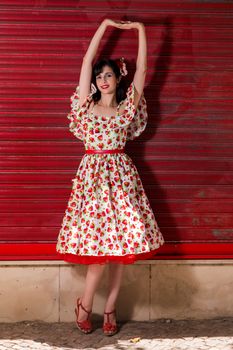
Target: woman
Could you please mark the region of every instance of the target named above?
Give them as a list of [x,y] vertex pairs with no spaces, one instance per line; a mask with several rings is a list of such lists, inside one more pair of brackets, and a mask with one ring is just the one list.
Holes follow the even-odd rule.
[[[141,134],[146,127],[147,119],[146,101],[143,92],[147,67],[147,53],[145,29],[143,24],[138,22],[114,21],[106,18],[100,25],[93,37],[83,60],[80,75],[79,85],[71,98],[71,111],[67,116],[70,120],[70,130],[76,137],[84,142],[86,152],[81,161],[76,175],[73,180],[73,187],[59,235],[56,249],[65,261],[88,265],[85,288],[82,298],[78,298],[75,310],[77,327],[84,333],[90,333],[93,329],[90,317],[95,293],[107,262],[109,267],[109,291],[105,307],[103,329],[104,334],[113,336],[117,331],[115,306],[120,288],[124,264],[130,264],[139,259],[147,259],[165,242],[156,221],[136,168],[131,159],[124,151],[124,147],[127,140],[132,140]],[[124,88],[124,80],[127,73],[126,67],[123,61],[117,64],[115,60],[110,59],[97,61],[93,67],[93,62],[101,39],[108,25],[121,29],[138,29],[139,43],[135,75],[126,92]]]

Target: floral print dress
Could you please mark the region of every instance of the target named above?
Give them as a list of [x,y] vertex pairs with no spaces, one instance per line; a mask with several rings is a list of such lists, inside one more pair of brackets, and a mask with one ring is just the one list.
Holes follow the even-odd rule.
[[[72,189],[57,240],[56,251],[65,261],[82,264],[103,263],[111,262],[130,264],[138,260],[152,257],[160,246],[164,244],[164,239],[156,221],[136,167],[129,156],[125,152],[121,153],[98,153],[92,154],[84,153],[75,176],[71,181],[73,182]],[[85,149],[104,150],[123,149],[127,141],[135,139],[144,131],[148,119],[146,101],[143,93],[136,109],[133,103],[135,87],[132,81],[126,92],[126,98],[118,105],[116,115],[109,117],[96,115],[88,110],[92,101],[92,95],[97,91],[93,83],[91,87],[91,92],[86,98],[82,106],[79,105],[79,85],[71,97],[71,110],[67,117],[70,121],[69,129],[79,140],[83,141]],[[119,115],[119,106],[125,101],[125,111]]]

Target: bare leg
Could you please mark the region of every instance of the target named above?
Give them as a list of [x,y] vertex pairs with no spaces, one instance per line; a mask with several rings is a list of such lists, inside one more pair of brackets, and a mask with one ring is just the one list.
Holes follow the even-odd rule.
[[[106,312],[110,312],[114,310],[121,284],[123,272],[124,265],[122,264],[114,263],[110,263],[109,266],[109,290],[108,297],[106,302],[105,309]],[[110,315],[109,316],[110,320],[113,324],[116,323],[115,316],[116,315],[112,314]],[[104,315],[104,322],[108,321],[107,320],[107,315]]]
[[[105,264],[89,264],[88,267],[86,276],[85,287],[83,295],[81,299],[82,303],[82,304],[86,310],[90,311],[92,308],[95,293],[105,268]],[[86,319],[87,318],[87,314],[85,312],[81,307],[80,310],[78,321],[82,321]]]

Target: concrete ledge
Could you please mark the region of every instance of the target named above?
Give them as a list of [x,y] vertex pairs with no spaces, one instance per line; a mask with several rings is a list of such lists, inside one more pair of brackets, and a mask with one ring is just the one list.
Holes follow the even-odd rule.
[[[117,307],[119,320],[130,320],[145,321],[163,318],[182,319],[193,319],[227,317],[233,317],[233,302],[232,295],[233,277],[232,270],[233,260],[198,260],[152,260],[140,261],[134,264],[125,266],[124,276]],[[1,261],[0,266],[0,278],[2,282],[0,286],[0,322],[12,322],[28,320],[39,320],[49,322],[55,322],[59,321],[66,322],[74,321],[74,307],[77,296],[81,295],[84,287],[86,270],[87,266],[71,264],[61,261]],[[97,291],[93,307],[94,318],[102,315],[107,292],[108,270],[106,266],[104,277]]]

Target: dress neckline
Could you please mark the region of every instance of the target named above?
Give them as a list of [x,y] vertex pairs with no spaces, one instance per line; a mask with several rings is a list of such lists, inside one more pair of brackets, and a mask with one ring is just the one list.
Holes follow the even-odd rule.
[[101,118],[102,117],[107,118],[105,119],[109,120],[116,117],[121,116],[120,114],[119,116],[119,108],[121,104],[122,104],[124,100],[122,100],[117,106],[116,113],[114,115],[108,116],[95,114],[93,111],[95,104],[93,106],[91,110],[88,114],[94,116]]

